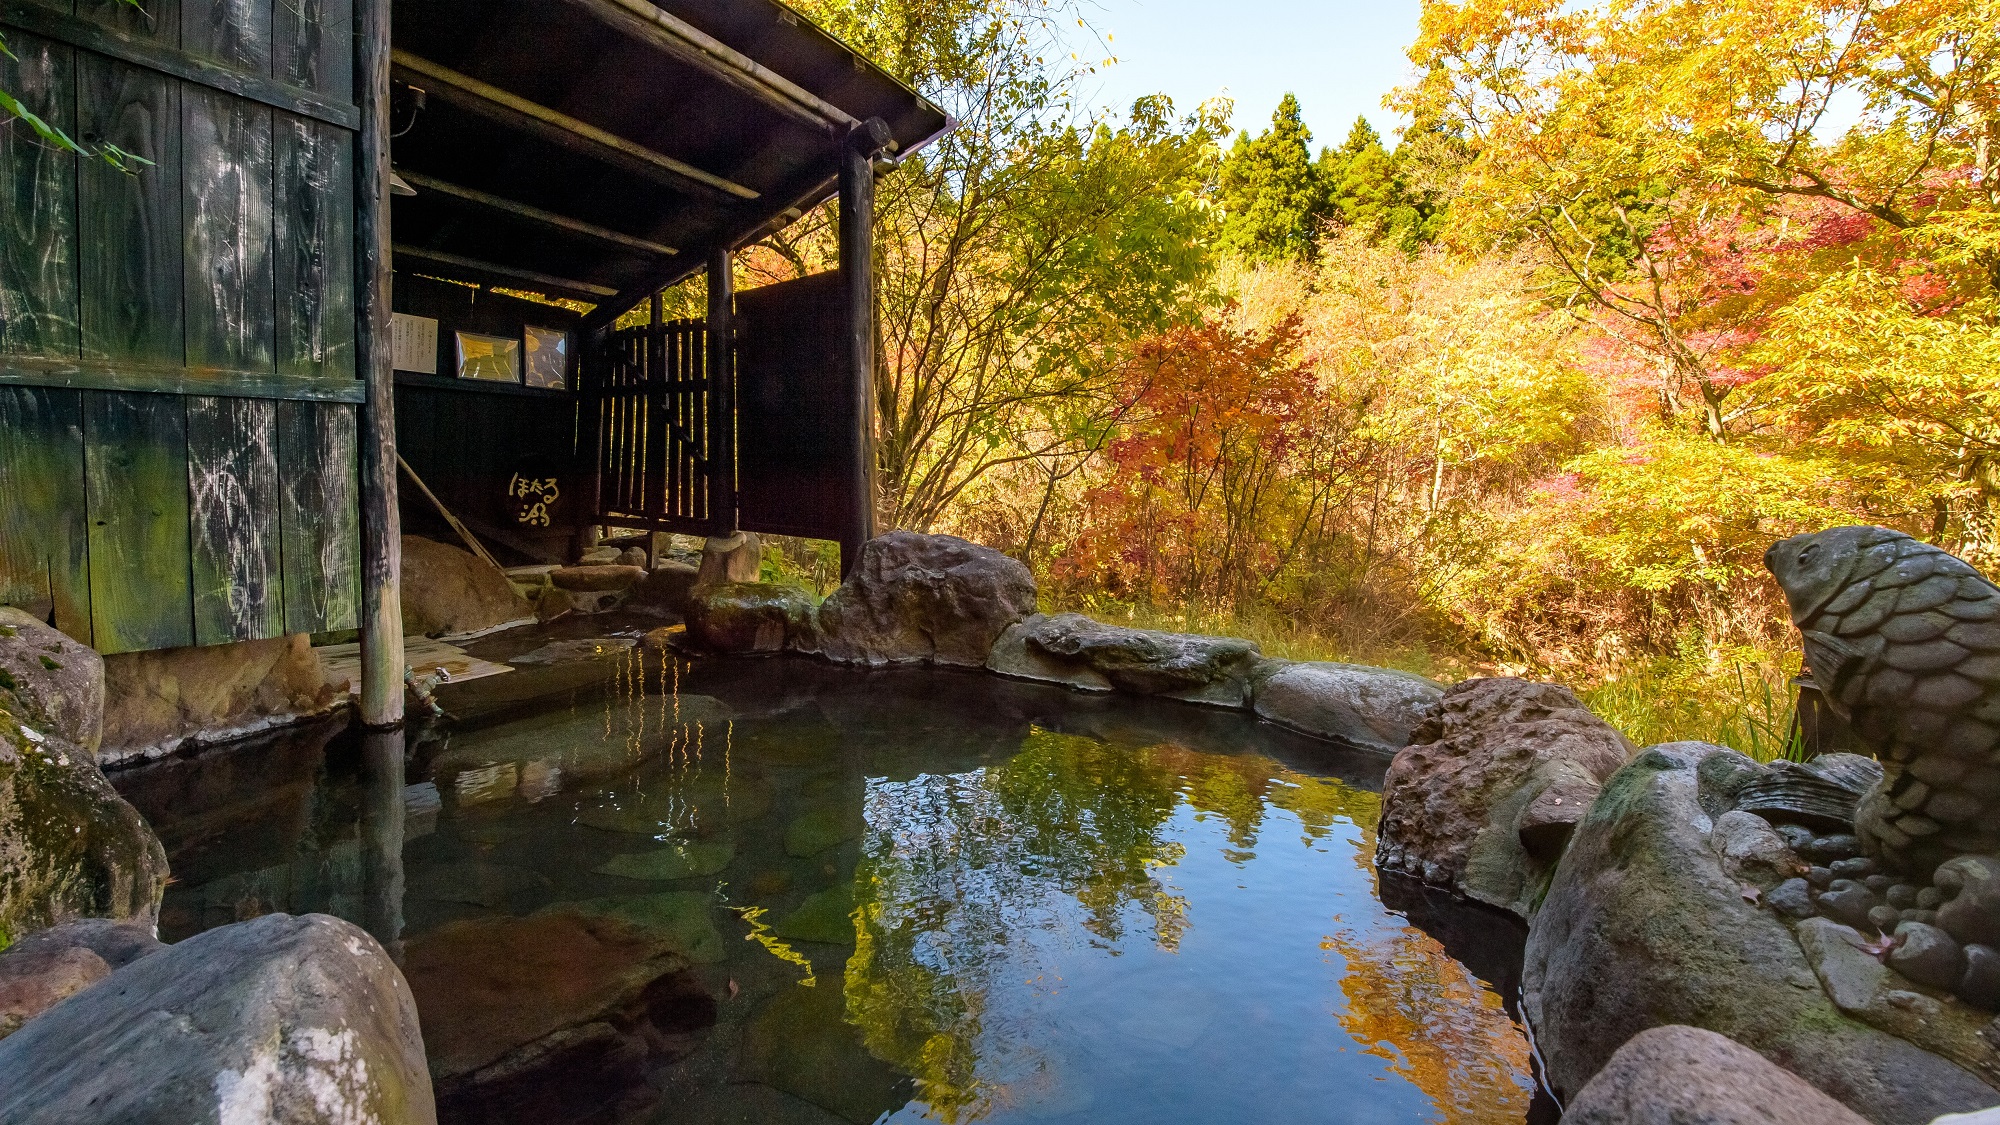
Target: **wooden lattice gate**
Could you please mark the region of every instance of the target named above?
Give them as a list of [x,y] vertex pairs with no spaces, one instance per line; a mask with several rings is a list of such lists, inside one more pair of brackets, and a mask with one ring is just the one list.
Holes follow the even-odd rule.
[[582,389],[586,435],[595,427],[595,493],[598,518],[613,525],[709,535],[718,530],[718,475],[716,462],[722,445],[714,439],[721,409],[708,373],[705,321],[687,318],[611,332],[604,348],[585,363]]

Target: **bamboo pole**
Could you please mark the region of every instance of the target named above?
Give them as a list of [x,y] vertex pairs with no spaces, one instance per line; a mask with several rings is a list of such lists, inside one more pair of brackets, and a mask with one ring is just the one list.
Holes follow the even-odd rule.
[[472,533],[427,486],[409,463],[398,453],[396,459],[400,467],[467,546],[471,552],[504,575],[505,570]]

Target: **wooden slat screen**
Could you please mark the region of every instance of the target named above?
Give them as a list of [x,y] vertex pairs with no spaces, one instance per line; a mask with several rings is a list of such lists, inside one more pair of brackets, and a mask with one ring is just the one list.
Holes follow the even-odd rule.
[[596,510],[603,522],[695,534],[710,533],[710,387],[705,373],[706,323],[698,318],[613,331],[603,352],[584,366],[585,415],[596,419],[598,452]]

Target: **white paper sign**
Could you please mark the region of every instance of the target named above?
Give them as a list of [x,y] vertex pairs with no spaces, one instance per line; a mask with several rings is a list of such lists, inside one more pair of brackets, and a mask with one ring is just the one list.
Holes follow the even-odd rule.
[[438,369],[438,338],[439,322],[434,319],[398,313],[392,316],[393,365],[396,370],[435,375]]

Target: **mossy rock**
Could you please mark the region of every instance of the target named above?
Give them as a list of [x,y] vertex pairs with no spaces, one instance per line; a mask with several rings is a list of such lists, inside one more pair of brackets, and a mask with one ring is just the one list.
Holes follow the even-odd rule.
[[803,812],[788,825],[785,836],[785,852],[795,857],[810,857],[859,836],[863,825],[858,809],[841,806],[823,806]]
[[1524,961],[1522,998],[1551,1081],[1559,1092],[1573,1097],[1624,1041],[1651,1027],[1682,1023],[1720,1033],[1771,1058],[1872,1121],[1908,1125],[1993,1104],[1994,1088],[1948,1059],[1850,1019],[1835,1008],[1791,932],[1725,869],[1711,834],[1713,821],[1699,801],[1698,769],[1704,760],[1730,751],[1697,742],[1652,746],[1611,776],[1577,830],[1531,923]]
[[788,647],[807,648],[812,644],[815,606],[802,588],[778,583],[748,582],[723,582],[697,585],[689,592],[685,609],[688,637],[706,648],[723,653],[768,653],[781,651]]
[[785,939],[851,947],[855,944],[854,924],[851,916],[855,906],[851,883],[844,883],[811,895],[795,910],[779,921],[774,927],[775,932]]
[[680,891],[642,895],[609,897],[551,904],[537,914],[564,913],[587,917],[613,917],[628,923],[650,936],[656,936],[695,964],[713,964],[726,959],[724,940],[713,921],[714,898],[705,892]]
[[0,934],[13,938],[73,917],[102,917],[155,920],[169,869],[160,841],[137,811],[114,791],[86,750],[21,723],[9,710],[0,707]]
[[716,874],[725,869],[734,857],[734,846],[727,841],[678,844],[650,852],[621,854],[594,869],[596,873],[637,880],[670,881]]
[[846,1022],[845,999],[835,980],[821,979],[815,987],[789,986],[780,991],[745,1027],[739,1057],[738,1078],[765,1084],[820,1107],[856,1125],[867,1125],[908,1103],[914,1092],[910,1080],[867,1052],[856,1029]]
[[755,728],[736,732],[735,752],[776,766],[817,766],[829,762],[839,754],[843,737],[838,727],[823,718],[814,717],[809,719],[802,718],[770,724],[760,724]]

